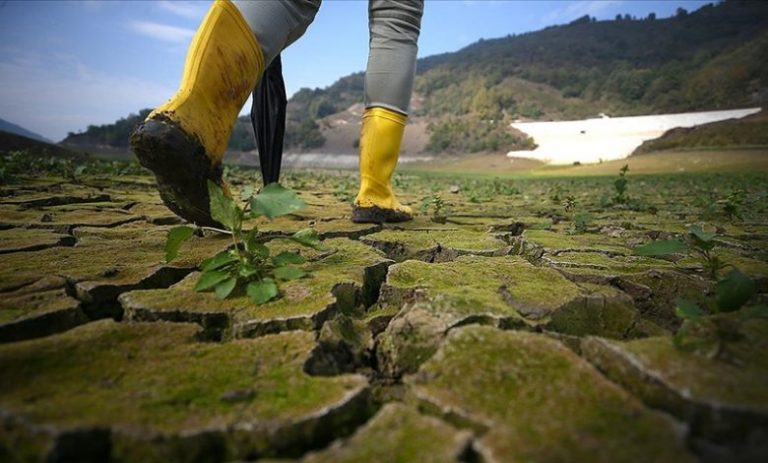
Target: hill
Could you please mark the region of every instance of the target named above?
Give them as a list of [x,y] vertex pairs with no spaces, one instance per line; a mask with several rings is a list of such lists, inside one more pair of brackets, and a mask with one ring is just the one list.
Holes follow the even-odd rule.
[[[425,151],[433,153],[505,152],[515,149],[529,149],[534,141],[508,127],[512,120],[553,120],[578,119],[604,113],[615,116],[763,106],[768,100],[768,2],[733,0],[707,5],[692,13],[680,9],[674,18],[657,19],[654,14],[642,19],[619,15],[613,20],[597,21],[587,15],[568,24],[529,33],[479,41],[456,52],[420,58],[412,103],[412,115],[405,141],[410,155]],[[302,89],[289,100],[286,140],[286,151],[309,151],[341,154],[354,153],[358,136],[359,112],[363,91],[363,73],[347,75],[325,89]],[[69,135],[64,144],[100,144],[125,147],[132,126],[146,114],[145,110],[108,126],[91,126],[83,133]],[[230,150],[243,151],[254,149],[249,120],[240,117],[230,140]]]
[[658,138],[646,141],[632,153],[635,155],[661,151],[741,147],[748,148],[760,147],[764,148],[768,147],[768,111],[764,110],[756,114],[740,119],[734,119],[706,124],[689,128],[676,128],[668,131]]
[[25,128],[0,118],[0,131],[15,134],[43,142],[48,143],[53,143],[52,141],[46,138],[41,135],[31,131]]
[[[429,141],[425,148],[434,152],[494,151],[494,139],[508,133],[507,124],[478,137],[483,121],[510,121],[516,119],[545,120],[578,119],[604,112],[615,116],[717,109],[764,105],[768,99],[768,2],[725,1],[716,5],[707,5],[692,13],[680,9],[675,17],[657,20],[653,15],[640,19],[622,16],[610,21],[598,21],[587,16],[568,24],[521,35],[480,41],[456,52],[419,59],[415,91],[413,116],[429,121]],[[343,78],[325,90],[304,90],[291,99],[304,113],[318,119],[335,109],[340,110],[361,99],[361,93],[350,92],[350,83],[362,78],[357,74]],[[499,145],[511,142],[502,138]]]
[[0,154],[6,154],[19,151],[23,151],[32,156],[41,157],[54,157],[68,159],[76,161],[81,161],[89,158],[89,154],[84,152],[41,141],[13,133],[0,130]]
[[[136,114],[131,114],[111,124],[95,125],[89,125],[86,130],[78,133],[70,132],[66,138],[60,143],[64,146],[83,149],[90,151],[116,154],[128,152],[129,146],[128,142],[130,134],[138,123],[144,120],[152,109],[142,109]],[[255,142],[249,118],[244,116],[239,118],[231,136],[229,150],[246,151],[255,149]]]

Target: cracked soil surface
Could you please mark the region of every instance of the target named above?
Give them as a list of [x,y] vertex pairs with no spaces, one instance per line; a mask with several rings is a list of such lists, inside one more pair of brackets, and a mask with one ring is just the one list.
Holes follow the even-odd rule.
[[[739,329],[716,357],[678,348],[672,340],[682,323],[675,313],[677,297],[706,306],[717,288],[696,256],[639,257],[632,250],[658,239],[684,238],[691,223],[717,233],[715,253],[753,279],[757,291],[749,305],[766,305],[768,294],[768,174],[629,176],[630,204],[612,204],[614,178],[532,179],[514,180],[397,176],[394,181],[404,203],[417,207],[425,195],[439,194],[451,210],[437,222],[428,210],[404,225],[351,224],[348,200],[356,182],[347,173],[288,172],[283,183],[301,193],[309,208],[272,221],[256,219],[265,241],[313,226],[324,240],[325,252],[274,244],[303,254],[308,277],[282,284],[280,298],[257,307],[243,294],[223,300],[193,290],[200,262],[232,245],[229,237],[205,230],[184,244],[176,261],[164,262],[165,233],[181,221],[163,206],[148,177],[83,176],[76,182],[50,177],[27,178],[0,188],[0,461],[263,461],[352,462],[767,461],[768,452],[768,318],[733,318]],[[744,193],[738,218],[720,211],[721,200],[736,190]],[[243,187],[248,173],[231,176],[235,190]],[[575,229],[576,213],[590,214],[585,226]],[[577,211],[565,211],[562,202],[571,194]]]

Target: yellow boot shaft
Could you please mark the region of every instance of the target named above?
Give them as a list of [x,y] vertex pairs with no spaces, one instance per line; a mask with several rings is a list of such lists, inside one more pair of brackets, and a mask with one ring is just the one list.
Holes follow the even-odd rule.
[[149,115],[149,119],[168,119],[176,123],[187,133],[198,138],[214,164],[221,162],[233,127],[239,112],[263,71],[264,67],[263,53],[254,35],[238,10],[230,0],[217,0],[212,5],[193,39],[188,52],[181,84],[176,94],[168,101],[157,108]]
[[407,117],[399,113],[384,108],[374,107],[366,110],[363,117],[360,141],[360,174],[361,182],[360,189],[355,202],[356,206],[365,208],[372,207],[398,210],[411,214],[411,209],[402,205],[396,199],[390,184],[398,159]]

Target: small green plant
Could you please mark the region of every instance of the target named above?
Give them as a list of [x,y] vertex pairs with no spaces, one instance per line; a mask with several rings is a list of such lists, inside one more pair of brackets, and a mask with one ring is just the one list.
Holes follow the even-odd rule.
[[573,217],[572,226],[568,233],[574,234],[587,232],[589,224],[591,223],[592,219],[591,215],[585,212],[576,213]]
[[694,225],[689,228],[689,240],[692,251],[698,255],[703,265],[705,272],[711,279],[716,280],[720,271],[727,266],[713,251],[716,246],[715,238],[717,237],[716,233],[707,233],[698,225]]
[[469,193],[468,200],[470,203],[479,204],[484,202],[485,198],[473,192],[474,193]]
[[562,203],[565,211],[570,216],[571,224],[570,228],[567,231],[568,234],[586,233],[588,226],[592,219],[591,215],[585,212],[576,212],[577,208],[577,203],[575,195],[567,195]]
[[450,214],[450,209],[439,194],[435,193],[423,198],[421,204],[421,212],[424,214],[428,214],[431,209],[432,213],[430,219],[433,222],[442,224],[446,223],[449,212]]
[[336,187],[333,193],[334,197],[338,200],[345,203],[351,203],[354,201],[357,184],[351,177],[345,176],[341,176],[334,181]]
[[745,192],[738,190],[731,193],[724,199],[716,202],[721,207],[723,215],[729,220],[732,221],[735,219],[742,221],[743,217],[741,213],[741,209],[745,202]]
[[555,185],[554,187],[550,189],[550,197],[549,195],[550,200],[554,203],[559,203],[561,202],[561,198],[564,193],[564,192],[563,188],[559,185]]
[[614,187],[616,191],[614,198],[614,203],[619,204],[626,204],[629,200],[627,193],[628,180],[626,175],[629,170],[628,164],[626,164],[619,170],[619,178],[614,181]]
[[747,202],[747,197],[745,192],[741,190],[735,190],[729,194],[724,198],[719,198],[717,194],[713,193],[700,204],[703,208],[700,215],[703,220],[724,219],[732,222],[736,220],[743,221],[743,211]]
[[494,178],[490,188],[493,194],[497,196],[500,195],[508,196],[517,195],[521,194],[520,190],[515,187],[508,181],[503,181],[497,178]]
[[768,318],[768,308],[764,306],[745,306],[756,295],[756,285],[750,278],[734,267],[727,276],[717,282],[714,297],[708,298],[704,301],[704,309],[695,302],[680,298],[676,300],[675,314],[684,322],[673,338],[676,348],[702,354],[709,358],[723,358],[727,352],[728,344],[741,340],[743,336],[742,331],[744,323],[755,318]]
[[[195,291],[214,291],[217,298],[224,299],[231,295],[238,287],[242,288],[254,303],[263,304],[279,296],[278,282],[297,279],[305,276],[305,272],[297,266],[305,262],[304,257],[297,253],[285,251],[273,256],[270,249],[260,241],[259,230],[255,227],[246,232],[243,228],[243,218],[264,216],[270,219],[300,210],[307,205],[293,192],[276,183],[268,185],[259,193],[254,195],[252,189],[245,189],[247,205],[244,209],[239,207],[234,200],[226,196],[219,186],[208,181],[211,216],[230,232],[234,243],[231,248],[203,261],[200,265],[201,274],[195,286]],[[169,231],[166,244],[166,260],[170,263],[177,255],[181,244],[194,235],[194,228],[187,226],[178,226]],[[321,245],[316,231],[312,229],[302,229],[287,239],[305,246],[317,248]]]
[[399,173],[395,173],[392,180],[394,186],[398,189],[402,190],[406,190],[410,187],[410,182],[408,178],[403,175]]
[[718,234],[706,232],[698,225],[694,225],[689,228],[687,236],[686,243],[678,239],[664,240],[658,240],[635,249],[633,254],[641,256],[659,257],[688,252],[693,257],[697,257],[701,262],[706,275],[716,281],[720,271],[729,265],[722,261],[718,255],[713,252],[717,244],[716,239]]
[[571,195],[568,195],[563,202],[563,205],[565,212],[571,214],[575,212],[577,204],[575,196]]

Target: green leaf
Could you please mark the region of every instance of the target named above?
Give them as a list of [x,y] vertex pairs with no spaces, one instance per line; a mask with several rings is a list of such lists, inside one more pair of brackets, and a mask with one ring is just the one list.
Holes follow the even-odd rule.
[[238,261],[237,257],[231,254],[230,251],[222,251],[214,256],[206,259],[202,262],[200,266],[201,270],[206,271],[210,271],[218,269],[230,263]]
[[247,185],[240,194],[240,197],[242,201],[248,201],[253,195],[254,191],[255,191],[253,186],[251,185]]
[[734,268],[724,279],[719,281],[715,288],[715,298],[718,309],[723,312],[728,312],[738,310],[756,294],[756,286],[753,280],[738,270]]
[[229,278],[229,274],[225,272],[215,271],[210,271],[208,272],[203,272],[195,285],[194,290],[200,292],[209,290],[220,283]]
[[248,232],[245,238],[245,247],[248,252],[261,258],[265,258],[269,256],[270,252],[268,248],[262,243],[258,242],[258,237],[259,233],[257,229],[254,228]]
[[256,244],[257,240],[259,233],[257,228],[253,228],[247,232],[244,239],[244,243],[246,248],[246,250],[250,250],[251,247],[255,242]]
[[306,203],[301,199],[297,195],[294,191],[286,188],[275,182],[264,187],[262,191],[251,199],[250,203],[252,211],[265,216],[270,219],[280,216],[293,213],[306,207]]
[[292,280],[301,278],[306,275],[306,272],[296,267],[288,265],[276,268],[274,272],[275,277],[281,280]]
[[270,256],[270,252],[269,248],[265,245],[261,243],[255,243],[252,248],[251,251],[252,254],[263,259]]
[[591,222],[592,218],[590,214],[588,213],[579,213],[574,216],[574,222],[577,227],[584,228]]
[[241,210],[232,199],[226,196],[221,188],[209,179],[207,183],[210,203],[211,217],[222,224],[228,229],[232,231],[239,230],[241,226],[243,215]]
[[250,283],[247,288],[247,294],[255,304],[263,304],[278,296],[278,288],[276,283],[270,279],[266,278],[262,280]]
[[679,318],[689,320],[696,321],[706,314],[699,308],[699,306],[694,302],[683,298],[679,298],[675,300],[676,306],[675,313]]
[[218,299],[224,299],[228,297],[234,289],[238,280],[234,277],[230,277],[230,278],[216,285],[214,290],[215,294]]
[[716,233],[707,233],[698,225],[694,225],[689,228],[689,233],[693,235],[704,243],[709,243],[717,236]]
[[260,273],[260,268],[255,267],[252,263],[247,263],[239,267],[238,274],[243,278],[247,280],[251,279],[252,276]]
[[319,235],[315,229],[307,228],[299,231],[290,237],[290,239],[299,243],[303,245],[317,249],[321,247],[321,243],[319,239]]
[[685,252],[688,248],[684,243],[678,240],[659,240],[647,244],[634,249],[633,255],[644,256],[662,256]]
[[272,258],[273,262],[276,267],[281,267],[286,265],[293,264],[300,265],[307,261],[304,257],[298,254],[286,251],[284,251],[277,255]]
[[170,262],[177,257],[180,246],[192,236],[194,232],[193,227],[183,226],[178,226],[171,229],[168,233],[165,247],[166,257],[166,262]]

